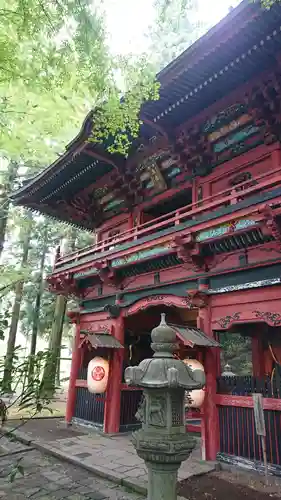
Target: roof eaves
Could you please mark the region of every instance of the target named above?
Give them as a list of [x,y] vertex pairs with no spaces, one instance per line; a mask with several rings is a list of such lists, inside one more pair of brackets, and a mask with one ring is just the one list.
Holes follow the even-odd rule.
[[158,73],[157,78],[161,84],[161,88],[165,88],[174,80],[178,78],[181,74],[189,69],[206,57],[218,47],[225,40],[222,40],[222,32],[225,32],[225,28],[229,28],[230,23],[234,26],[236,21],[236,31],[241,30],[241,23],[238,23],[236,18],[240,16],[243,12],[243,19],[244,23],[248,23],[251,19],[253,15],[258,15],[261,9],[256,4],[248,2],[250,0],[243,0],[237,7],[233,9],[217,24],[190,46],[181,54]]
[[73,157],[77,154],[77,149],[87,140],[91,133],[93,118],[93,110],[91,110],[86,117],[79,132],[75,138],[66,146],[65,151],[62,155],[53,162],[49,167],[45,168],[37,174],[32,178],[27,181],[23,186],[16,191],[10,194],[10,199],[15,203],[18,197],[19,199],[23,193],[27,194],[30,188],[36,183],[41,180],[45,179],[49,175],[52,170],[60,171],[61,167],[66,166],[73,160]]

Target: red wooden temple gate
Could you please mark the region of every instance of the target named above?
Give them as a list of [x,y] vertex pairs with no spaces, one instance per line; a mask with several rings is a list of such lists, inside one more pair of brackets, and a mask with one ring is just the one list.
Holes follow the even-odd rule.
[[[201,359],[206,373],[206,395],[201,414],[194,412],[188,429],[195,431],[201,430],[203,458],[214,460],[218,455],[224,461],[240,460],[261,461],[261,448],[253,426],[252,392],[264,394],[268,459],[275,472],[279,472],[281,452],[278,436],[280,432],[281,292],[281,126],[281,4],[265,12],[258,5],[245,0],[220,23],[157,75],[161,88],[159,100],[142,105],[139,141],[133,142],[128,159],[108,154],[108,144],[98,145],[88,140],[94,123],[95,113],[91,112],[86,119],[81,132],[71,143],[62,157],[11,196],[14,202],[96,233],[97,244],[68,255],[58,254],[52,274],[48,279],[50,290],[58,294],[75,295],[79,302],[78,310],[70,314],[76,326],[66,420],[70,422],[74,419],[107,432],[121,432],[138,426],[135,416],[142,392],[125,387],[123,376],[124,367],[151,355],[148,338],[152,328],[158,324],[161,312],[167,312],[167,321],[181,328],[179,356]],[[109,378],[106,394],[91,394],[87,388],[87,365],[97,355],[109,362]],[[191,348],[188,336],[197,329],[197,340]],[[225,373],[225,364],[230,364],[233,372]]]

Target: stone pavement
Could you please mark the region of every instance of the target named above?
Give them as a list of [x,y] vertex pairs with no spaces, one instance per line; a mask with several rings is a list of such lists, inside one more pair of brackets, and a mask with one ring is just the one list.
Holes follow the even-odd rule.
[[[60,499],[77,500],[144,500],[140,494],[136,494],[121,486],[115,484],[105,479],[98,478],[86,471],[73,465],[62,462],[52,457],[47,457],[37,450],[33,450],[29,447],[22,447],[22,451],[16,454],[14,450],[11,454],[4,456],[0,456],[0,498],[3,500],[22,500],[26,499],[39,500],[56,500]],[[18,473],[15,478],[14,483],[10,481],[9,475],[19,459],[23,468],[24,476]]]
[[[90,471],[124,486],[129,487],[143,494],[147,492],[147,471],[143,461],[137,455],[130,441],[130,435],[114,435],[108,436],[80,427],[66,428],[64,422],[59,419],[40,419],[40,423],[33,421],[29,422],[22,428],[24,432],[17,432],[17,437],[29,445],[52,455],[68,461],[75,465],[83,467]],[[179,471],[179,481],[183,480],[195,475],[200,475],[214,470],[214,464],[202,461],[200,457],[199,443],[189,459],[183,463]]]

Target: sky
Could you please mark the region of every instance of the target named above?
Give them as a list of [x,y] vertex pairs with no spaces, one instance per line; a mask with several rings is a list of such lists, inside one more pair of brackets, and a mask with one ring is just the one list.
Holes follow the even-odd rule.
[[[144,35],[153,20],[154,13],[153,8],[153,0],[110,0],[107,4],[106,12],[107,18],[107,28],[110,36],[109,39],[113,53],[126,54],[131,52],[135,54],[145,51],[147,41]],[[199,16],[202,21],[207,23],[210,28],[221,20],[228,12],[230,7],[234,7],[241,1],[237,0],[199,0]]]

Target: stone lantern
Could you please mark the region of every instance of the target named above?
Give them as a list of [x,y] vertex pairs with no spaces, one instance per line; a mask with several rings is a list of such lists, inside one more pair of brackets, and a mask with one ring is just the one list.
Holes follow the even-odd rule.
[[174,358],[172,353],[178,349],[175,330],[167,325],[165,319],[165,314],[162,314],[159,326],[153,329],[151,336],[152,340],[151,347],[155,353],[152,359],[143,360],[137,367],[128,367],[125,371],[126,384],[143,388],[143,399],[136,416],[142,423],[142,428],[134,433],[132,437],[133,443],[139,456],[145,461],[148,471],[148,500],[176,500],[177,473],[182,461],[187,459],[195,445],[195,440],[186,433],[185,418],[185,391],[189,391],[202,388],[205,383],[205,376],[202,370],[193,371],[180,360]]

